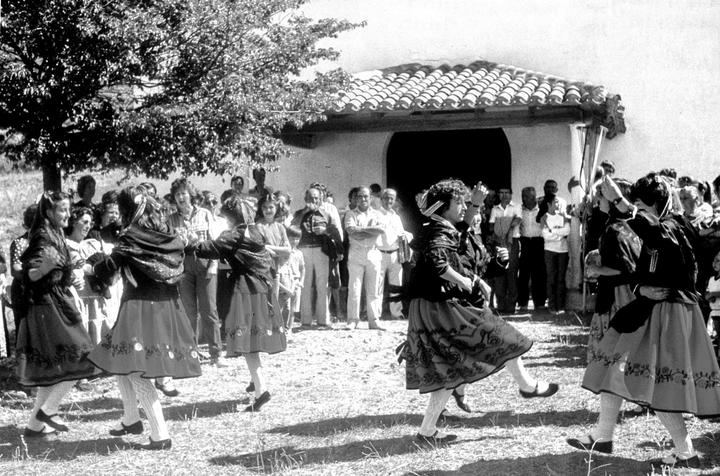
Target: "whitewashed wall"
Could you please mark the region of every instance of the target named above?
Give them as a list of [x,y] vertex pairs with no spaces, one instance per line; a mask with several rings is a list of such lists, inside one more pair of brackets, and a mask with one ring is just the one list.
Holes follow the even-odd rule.
[[[330,16],[368,22],[366,27],[345,34],[331,43],[343,52],[338,65],[352,72],[382,68],[405,63],[452,64],[469,62],[481,58],[575,79],[603,84],[612,92],[621,94],[627,110],[628,133],[606,143],[602,157],[616,161],[618,174],[632,179],[651,168],[675,166],[681,174],[687,173],[711,179],[720,173],[720,134],[716,132],[720,97],[716,86],[720,73],[720,2],[709,0],[554,0],[363,0],[311,0],[306,12],[313,16]],[[519,179],[530,172],[522,172],[513,164],[514,173]],[[527,137],[538,139],[538,130],[527,132]]]

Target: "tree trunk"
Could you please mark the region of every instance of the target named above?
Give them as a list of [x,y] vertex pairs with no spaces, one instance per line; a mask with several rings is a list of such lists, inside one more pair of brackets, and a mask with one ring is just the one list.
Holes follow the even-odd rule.
[[62,184],[62,176],[61,171],[56,161],[51,158],[43,163],[43,189],[46,191],[60,191]]

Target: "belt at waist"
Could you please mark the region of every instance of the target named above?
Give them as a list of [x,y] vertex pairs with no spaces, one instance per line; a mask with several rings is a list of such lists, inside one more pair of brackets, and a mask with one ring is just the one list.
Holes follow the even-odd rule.
[[398,251],[397,247],[396,249],[387,250],[379,249],[379,250],[381,253],[390,254],[394,253]]
[[319,248],[323,246],[320,244],[304,244],[302,245],[298,245],[298,249],[309,248]]

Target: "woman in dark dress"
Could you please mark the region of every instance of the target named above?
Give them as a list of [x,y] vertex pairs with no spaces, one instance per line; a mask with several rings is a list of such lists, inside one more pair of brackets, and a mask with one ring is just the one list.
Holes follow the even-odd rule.
[[60,401],[79,379],[90,377],[98,372],[87,359],[87,354],[95,347],[84,326],[71,289],[73,284],[80,286],[73,274],[74,265],[65,242],[63,228],[67,225],[70,214],[69,196],[60,192],[46,192],[41,197],[33,224],[29,231],[29,243],[21,258],[23,269],[23,296],[21,301],[28,306],[21,314],[25,317],[19,322],[17,341],[18,366],[17,370],[21,385],[39,387],[34,407],[25,432],[27,437],[41,437],[56,431],[69,431],[67,427],[57,414]]
[[[597,279],[598,289],[595,310],[591,321],[588,339],[587,362],[591,362],[597,354],[600,341],[609,328],[610,321],[617,311],[635,299],[633,292],[634,276],[642,245],[641,240],[628,224],[628,219],[632,218],[632,214],[621,212],[602,195],[599,199],[599,209],[608,218],[598,242],[598,249],[590,252],[586,261],[585,273],[587,277]],[[621,179],[613,179],[626,199],[630,196],[631,182]]]
[[253,223],[256,212],[254,204],[235,194],[224,201],[220,213],[227,219],[231,229],[223,232],[217,239],[200,242],[191,246],[188,250],[200,258],[224,259],[232,268],[233,291],[226,320],[227,357],[245,356],[255,393],[255,400],[244,411],[258,411],[271,398],[265,384],[259,352],[272,354],[286,350],[286,338],[284,324],[275,295],[272,290],[274,280],[272,273],[273,260],[265,245],[265,239],[260,229]]
[[617,311],[592,357],[584,376],[582,387],[600,395],[600,414],[596,425],[587,436],[567,440],[572,447],[612,454],[614,429],[622,399],[649,406],[671,434],[675,448],[673,454],[660,460],[662,464],[696,468],[700,462],[687,431],[682,413],[707,416],[720,414],[720,372],[698,303],[698,295],[694,286],[697,268],[692,245],[694,231],[684,217],[671,213],[672,188],[662,176],[650,174],[635,182],[632,192],[636,207],[630,204],[610,178],[605,177],[601,188],[604,197],[624,212],[635,209],[635,217],[627,222],[643,242],[635,273],[637,298]]
[[430,188],[421,201],[420,206],[423,213],[429,219],[411,245],[415,253],[416,264],[411,273],[409,286],[410,302],[407,341],[401,349],[401,359],[406,360],[406,387],[430,394],[430,401],[417,437],[419,441],[437,444],[454,440],[457,436],[440,433],[436,427],[436,422],[452,392],[456,387],[483,379],[506,366],[520,386],[520,394],[526,398],[551,396],[558,390],[558,385],[535,380],[525,370],[519,357],[530,349],[532,342],[492,312],[480,289],[481,281],[473,269],[466,268],[467,262],[460,254],[460,233],[456,227],[465,216],[467,189],[459,180],[443,180]]
[[119,240],[109,257],[103,257],[93,267],[94,276],[110,282],[115,273],[120,273],[124,281],[124,288],[117,320],[111,331],[88,357],[94,364],[109,373],[117,375],[124,411],[122,419],[116,427],[110,430],[110,435],[142,434],[143,427],[138,410],[137,401],[142,405],[150,425],[150,444],[140,448],[153,450],[171,448],[171,441],[158,395],[151,379],[165,377],[177,379],[200,376],[201,371],[193,333],[178,294],[177,283],[182,274],[185,242],[180,236],[173,232],[162,218],[160,204],[131,185],[121,192],[118,199],[120,211],[127,226],[119,236]]

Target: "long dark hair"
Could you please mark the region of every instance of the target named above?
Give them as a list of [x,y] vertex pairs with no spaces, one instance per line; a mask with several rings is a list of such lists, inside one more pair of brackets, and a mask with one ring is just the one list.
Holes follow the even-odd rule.
[[64,230],[53,225],[47,217],[48,212],[54,209],[58,204],[64,200],[69,200],[70,196],[66,193],[59,191],[43,192],[40,198],[33,222],[27,235],[31,237],[43,229],[48,234],[50,239],[57,245],[63,246],[64,242]]
[[143,228],[166,233],[170,231],[167,223],[163,218],[162,207],[153,197],[149,196],[144,188],[131,185],[123,189],[118,196],[118,204],[120,213],[124,224],[128,226],[135,224]]

